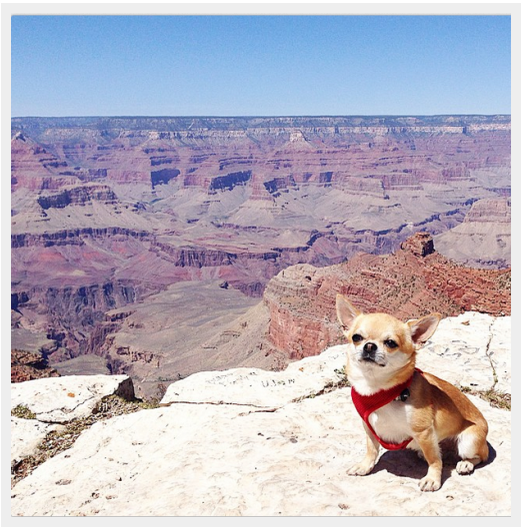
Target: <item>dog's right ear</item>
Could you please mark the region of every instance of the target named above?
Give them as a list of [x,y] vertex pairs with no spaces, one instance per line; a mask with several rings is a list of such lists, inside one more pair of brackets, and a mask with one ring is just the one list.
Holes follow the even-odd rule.
[[352,305],[350,301],[340,294],[337,294],[336,299],[336,304],[337,316],[342,328],[345,332],[349,330],[355,318],[362,313],[356,308]]

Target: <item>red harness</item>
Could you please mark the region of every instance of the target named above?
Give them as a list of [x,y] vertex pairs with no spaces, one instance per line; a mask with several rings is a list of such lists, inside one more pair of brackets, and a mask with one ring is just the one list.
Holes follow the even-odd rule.
[[[352,400],[357,411],[380,444],[387,450],[398,450],[406,448],[408,444],[412,441],[412,437],[400,443],[391,443],[382,440],[376,433],[368,420],[371,413],[389,403],[399,396],[404,391],[410,387],[414,375],[413,373],[409,380],[389,389],[379,391],[371,395],[360,395],[352,386],[351,391]],[[415,368],[415,371],[422,374],[421,369]]]

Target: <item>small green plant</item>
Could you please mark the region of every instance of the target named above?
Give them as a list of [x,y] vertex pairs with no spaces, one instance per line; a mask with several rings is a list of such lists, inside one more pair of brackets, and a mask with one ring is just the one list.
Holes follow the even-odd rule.
[[21,405],[17,405],[15,408],[11,409],[11,416],[13,416],[24,419],[36,419],[36,415],[28,408],[25,406]]
[[[64,424],[60,429],[49,432],[33,454],[11,464],[11,487],[28,475],[41,464],[50,458],[70,448],[79,437],[83,431],[99,421],[113,417],[136,412],[143,409],[150,409],[159,407],[159,400],[153,399],[149,401],[145,401],[138,399],[128,401],[116,395],[112,395],[102,399],[93,410],[92,414],[87,417],[74,420]],[[35,418],[34,414],[26,406],[18,406],[10,411],[12,415],[22,418]]]
[[351,386],[348,379],[346,370],[346,366],[342,366],[344,367],[341,369],[335,369],[334,372],[341,378],[338,383],[334,385],[339,388]]
[[342,369],[334,369],[334,373],[341,377],[340,380],[327,383],[324,388],[316,392],[313,392],[308,395],[300,397],[294,399],[293,402],[300,402],[305,399],[311,399],[321,395],[335,391],[335,390],[351,386],[347,378],[345,371],[345,367]]
[[488,402],[492,406],[501,409],[511,410],[511,394],[507,393],[502,393],[491,388],[491,389],[484,391],[471,389],[469,386],[461,386],[460,389],[462,392],[477,396]]

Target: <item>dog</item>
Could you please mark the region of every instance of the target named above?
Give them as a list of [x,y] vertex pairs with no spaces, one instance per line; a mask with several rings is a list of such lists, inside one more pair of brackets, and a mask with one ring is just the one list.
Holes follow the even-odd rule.
[[348,341],[348,352],[346,370],[347,377],[352,387],[352,398],[355,406],[362,418],[367,437],[367,451],[364,459],[347,470],[347,474],[360,476],[369,474],[377,462],[380,446],[392,450],[406,448],[415,450],[428,462],[428,473],[418,482],[421,491],[436,491],[441,487],[442,465],[440,442],[447,440],[455,442],[460,460],[455,468],[459,474],[471,474],[476,465],[487,460],[489,452],[487,441],[488,425],[482,414],[463,393],[446,381],[416,368],[416,350],[430,338],[435,331],[441,318],[440,314],[432,314],[405,323],[386,313],[361,313],[344,295],[338,294],[336,301],[337,316],[344,334]]

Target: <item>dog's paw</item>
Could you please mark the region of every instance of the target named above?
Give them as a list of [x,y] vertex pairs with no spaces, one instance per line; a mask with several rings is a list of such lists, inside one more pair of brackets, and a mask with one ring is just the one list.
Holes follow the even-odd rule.
[[466,475],[471,474],[474,470],[474,464],[471,462],[467,460],[462,460],[457,463],[456,468],[457,473],[461,475]]
[[423,478],[422,478],[419,484],[421,491],[426,491],[426,492],[439,490],[441,486],[441,480],[437,478],[429,477],[431,476],[427,475]]
[[367,475],[373,470],[374,466],[374,464],[370,464],[363,461],[363,462],[352,465],[346,472],[349,475],[362,476]]

